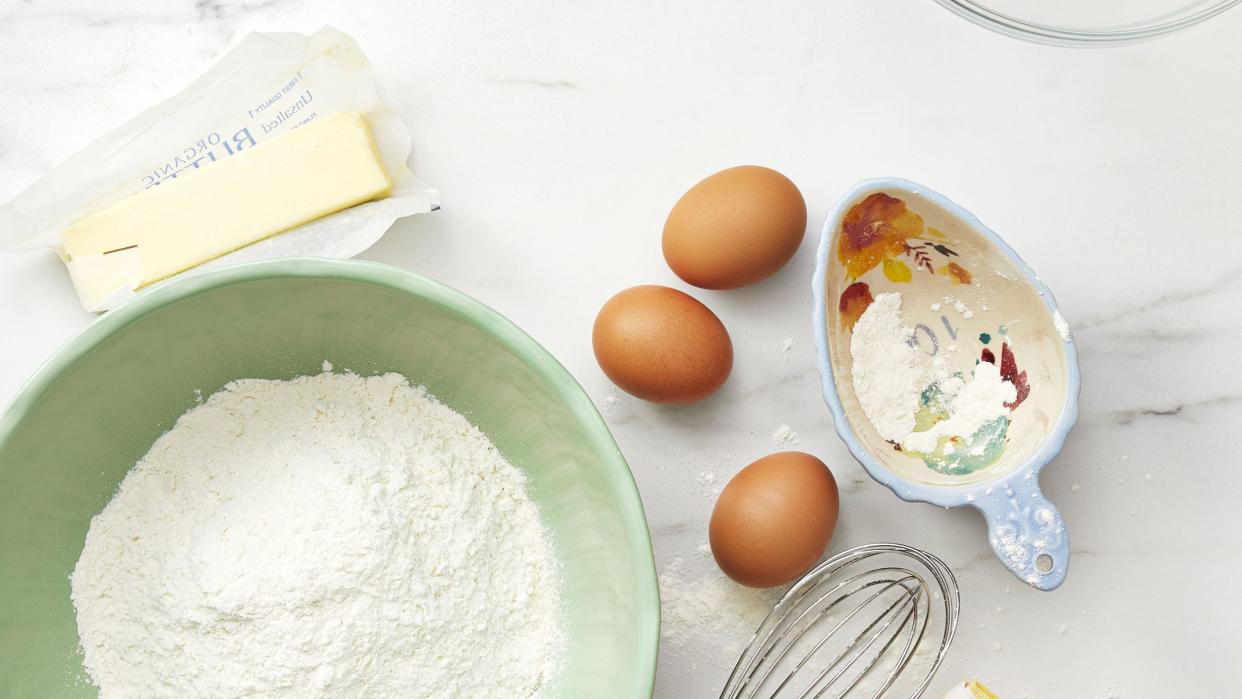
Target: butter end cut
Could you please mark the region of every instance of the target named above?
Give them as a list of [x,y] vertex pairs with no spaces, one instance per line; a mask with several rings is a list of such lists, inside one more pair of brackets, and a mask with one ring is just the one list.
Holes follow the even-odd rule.
[[117,296],[132,293],[138,289],[142,282],[142,267],[141,256],[136,246],[107,254],[82,255],[71,257],[62,254],[81,304],[89,311],[98,311],[110,300]]

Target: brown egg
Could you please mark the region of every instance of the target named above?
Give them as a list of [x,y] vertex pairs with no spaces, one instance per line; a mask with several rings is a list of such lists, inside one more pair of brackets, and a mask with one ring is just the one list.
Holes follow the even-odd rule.
[[804,235],[807,219],[806,204],[798,188],[785,176],[771,169],[759,166],[740,166],[721,171],[701,181],[685,193],[672,209],[663,229],[663,252],[669,267],[687,283],[706,289],[732,289],[755,283],[773,274],[788,262],[797,251]]
[[753,587],[773,587],[794,581],[810,569],[823,554],[834,531],[839,513],[839,494],[833,475],[823,462],[809,454],[791,451],[772,454],[751,463],[731,479],[718,498],[709,524],[709,544],[719,567],[736,582]]
[[683,292],[662,286],[646,285],[624,290],[610,299],[599,312],[593,328],[593,348],[601,369],[616,385],[632,395],[652,402],[687,403],[702,399],[713,393],[725,382],[732,368],[733,355],[731,342],[725,327],[713,312],[697,300]]

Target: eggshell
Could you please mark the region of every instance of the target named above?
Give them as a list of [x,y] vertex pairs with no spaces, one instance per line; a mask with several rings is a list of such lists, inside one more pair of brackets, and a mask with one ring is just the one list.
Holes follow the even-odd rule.
[[747,165],[724,170],[708,177],[689,189],[674,206],[664,226],[662,243],[665,258],[670,268],[687,283],[706,289],[733,289],[757,282],[776,272],[790,260],[799,248],[807,223],[806,203],[798,188],[782,174],[766,167]]
[[731,371],[733,359],[732,345],[727,330],[715,314],[699,301],[680,291],[661,286],[645,285],[628,289],[611,298],[600,310],[593,329],[593,348],[601,369],[619,387],[638,398],[661,403],[690,403],[705,398],[723,385]]
[[713,555],[722,571],[739,583],[753,587],[773,587],[794,581],[810,569],[824,553],[834,531],[839,516],[839,495],[834,476],[823,462],[810,454],[794,451],[771,454],[750,464],[731,479],[718,498],[709,524],[709,542]]

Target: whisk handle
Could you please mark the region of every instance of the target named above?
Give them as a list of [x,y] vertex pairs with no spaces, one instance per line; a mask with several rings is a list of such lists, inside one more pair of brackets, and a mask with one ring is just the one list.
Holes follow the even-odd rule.
[[1055,505],[1044,496],[1034,474],[1026,474],[994,488],[992,493],[979,499],[974,505],[983,513],[988,525],[989,541],[996,554],[1015,576],[1037,589],[1046,591],[1055,589],[1064,581],[1068,568],[1070,550],[1068,534],[1061,515]]

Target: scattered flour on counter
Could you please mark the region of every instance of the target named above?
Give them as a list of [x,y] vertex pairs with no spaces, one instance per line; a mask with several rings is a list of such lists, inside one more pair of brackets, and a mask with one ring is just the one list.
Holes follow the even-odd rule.
[[784,339],[782,347],[782,351],[786,354],[790,353],[797,343],[796,339],[792,337],[788,337]]
[[788,446],[794,444],[798,441],[798,434],[789,424],[782,424],[775,429],[771,436],[773,443],[778,446]]
[[[997,365],[980,361],[969,376],[949,374],[943,362],[936,362],[914,342],[914,330],[906,324],[901,313],[901,293],[879,294],[855,324],[850,344],[854,389],[863,410],[881,436],[909,451],[932,452],[942,437],[970,437],[983,426],[1008,412],[1005,403],[1015,400],[1016,388],[1002,379]],[[945,400],[948,416],[927,430],[916,432],[916,413],[920,407],[924,391],[933,384],[937,385]],[[984,445],[975,445],[981,454]]]
[[246,379],[233,382],[181,417],[125,477],[112,501],[93,519],[70,585],[86,668],[104,699],[131,697],[430,697],[535,696],[557,671],[564,643],[559,603],[559,576],[550,543],[522,472],[507,463],[481,430],[396,373],[372,377],[326,373],[284,381]]
[[675,558],[659,572],[662,619],[661,632],[663,641],[676,650],[691,645],[705,644],[713,649],[722,663],[739,655],[755,630],[783,594],[786,588],[752,589],[733,582],[717,569],[713,560],[708,555],[699,565],[681,558]]
[[705,469],[700,472],[695,480],[700,492],[703,497],[711,499],[720,493],[720,489],[717,485],[717,475],[714,471]]

